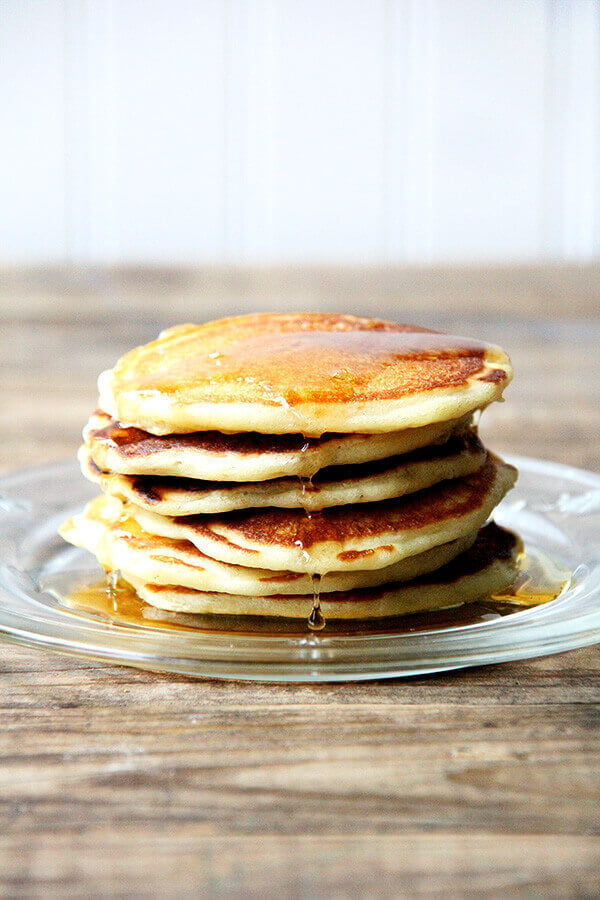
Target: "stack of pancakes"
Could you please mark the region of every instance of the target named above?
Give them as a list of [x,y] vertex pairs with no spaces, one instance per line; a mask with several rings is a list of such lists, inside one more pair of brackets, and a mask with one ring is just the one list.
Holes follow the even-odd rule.
[[101,487],[102,494],[60,529],[65,539],[92,552],[107,571],[118,571],[147,604],[183,612],[312,618],[314,626],[321,624],[319,602],[325,618],[363,619],[450,607],[508,589],[514,577],[518,545],[515,537],[487,520],[516,478],[516,471],[485,450],[477,436],[473,415],[501,396],[512,374],[509,360],[499,348],[418,328],[354,316],[312,313],[252,315],[172,328],[148,345],[132,350],[100,378],[100,406],[86,426],[80,460],[84,474]]

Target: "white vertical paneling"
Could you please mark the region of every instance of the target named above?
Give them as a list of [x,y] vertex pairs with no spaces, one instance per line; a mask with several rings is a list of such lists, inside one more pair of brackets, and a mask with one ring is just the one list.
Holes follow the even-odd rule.
[[274,136],[279,126],[276,116],[275,99],[277,89],[274,0],[233,0],[229,3],[226,31],[227,58],[226,123],[226,225],[227,261],[273,261],[274,239],[273,201],[274,195],[273,175],[276,144]]
[[547,0],[547,32],[548,36],[546,70],[547,124],[545,149],[546,161],[546,194],[544,234],[546,255],[578,259],[591,258],[600,254],[600,3],[581,1],[567,4],[558,0]]
[[35,4],[0,2],[0,104],[1,140],[0,191],[0,262],[52,261],[63,256],[65,230],[65,153],[63,77],[63,8],[59,0]]
[[335,0],[308,0],[302,3],[253,3],[252,10],[261,20],[253,25],[261,50],[251,60],[252,105],[248,112],[253,121],[248,163],[251,171],[258,167],[267,188],[249,204],[248,233],[256,258],[293,261],[333,259],[361,262],[381,256],[383,244],[383,214],[385,2],[348,0],[342,6]]
[[0,0],[0,120],[3,124],[0,175],[0,262],[166,262],[170,263],[423,262],[600,258],[600,0],[206,0]]
[[452,4],[438,0],[439,38],[437,49],[438,86],[437,90],[434,177],[434,256],[442,260],[535,258],[540,253],[543,177],[545,20],[543,0],[505,0],[499,3],[483,3],[478,0],[456,0]]
[[113,0],[65,0],[66,58],[65,63],[66,131],[66,161],[68,170],[66,240],[65,257],[70,262],[102,262],[118,259],[121,252],[117,189],[118,158],[117,153],[117,107],[118,89],[115,70],[115,6]]
[[386,76],[385,255],[388,261],[429,261],[433,254],[434,221],[433,171],[435,146],[436,89],[438,84],[437,50],[438,30],[436,0],[388,0],[387,19]]
[[407,222],[408,202],[406,173],[412,169],[409,153],[407,124],[409,120],[410,93],[408,88],[411,68],[409,64],[410,48],[410,0],[387,0],[385,14],[385,109],[384,160],[384,183],[383,234],[385,259],[402,258],[407,244]]
[[223,258],[225,245],[224,180],[225,5],[219,0],[169,0],[120,0],[115,6],[114,64],[117,93],[115,114],[117,135],[115,184],[121,258],[136,261],[204,261]]
[[248,0],[231,0],[225,4],[224,37],[225,67],[224,100],[224,222],[225,236],[224,259],[229,262],[243,261],[247,250],[245,237],[249,187],[248,178],[248,68],[249,44],[249,21]]

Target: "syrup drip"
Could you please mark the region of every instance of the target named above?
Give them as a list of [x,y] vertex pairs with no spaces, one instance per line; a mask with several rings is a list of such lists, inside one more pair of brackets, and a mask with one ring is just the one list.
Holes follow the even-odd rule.
[[114,612],[118,612],[119,586],[121,572],[118,570],[111,570],[106,572],[106,592],[107,598]]
[[[300,490],[301,498],[303,501],[306,497],[306,494],[313,490],[312,477],[314,476],[309,476],[299,475],[298,478],[300,482]],[[304,512],[307,512],[306,507]]]
[[[301,498],[301,502],[305,503],[307,494],[312,488],[312,476],[298,476],[300,482],[301,488],[300,492]],[[304,512],[307,518],[310,519],[312,518],[312,513],[310,509],[305,505],[303,505]]]
[[317,574],[312,574],[313,598],[313,606],[308,618],[308,626],[311,631],[320,631],[325,627],[326,621],[320,607],[320,586],[321,576]]
[[[313,572],[311,575],[312,586],[313,590],[312,607],[307,620],[308,628],[313,631],[320,631],[325,627],[326,621],[320,609],[320,589],[321,575]],[[305,548],[301,539],[298,539],[293,542],[301,551],[302,556],[308,566],[312,560],[310,554]],[[305,511],[308,518],[312,515],[307,511]]]
[[[311,577],[313,592],[313,599],[312,608],[308,616],[307,623],[308,628],[312,631],[320,631],[325,628],[326,622],[320,607],[320,592],[321,574],[313,572]],[[298,475],[301,487],[301,500],[305,501],[307,492],[313,489],[312,480],[313,476]],[[307,562],[311,561],[310,554],[306,549],[300,539],[294,542],[301,548],[303,556]],[[310,520],[313,515],[306,505],[303,506],[305,516]],[[310,445],[307,441],[301,448],[301,454],[306,453]]]
[[117,590],[119,582],[120,574],[119,570],[111,570],[106,573],[106,581],[108,590],[113,593]]

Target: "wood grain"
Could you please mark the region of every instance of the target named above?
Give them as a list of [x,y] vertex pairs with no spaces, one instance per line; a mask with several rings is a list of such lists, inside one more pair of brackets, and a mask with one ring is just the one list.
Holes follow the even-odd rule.
[[[596,647],[519,663],[402,680],[316,685],[249,684],[148,673],[5,644],[0,653],[0,896],[173,896],[282,897],[515,896],[592,897],[600,893],[600,780],[597,761],[600,748],[600,650]],[[239,272],[10,272],[1,288],[1,470],[74,454],[83,422],[95,402],[95,376],[129,346],[152,337],[163,326],[185,318],[206,319],[206,297],[213,295],[210,314],[250,308],[262,284],[262,304],[288,308],[338,308],[348,286],[353,309],[375,295],[380,313],[500,341],[512,355],[517,373],[505,403],[485,412],[485,440],[497,449],[575,463],[600,471],[599,271],[535,270],[353,273],[341,271]]]

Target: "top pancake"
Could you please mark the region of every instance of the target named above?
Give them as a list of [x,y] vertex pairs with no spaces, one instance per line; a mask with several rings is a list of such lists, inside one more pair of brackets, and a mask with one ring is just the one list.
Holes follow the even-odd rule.
[[509,359],[498,347],[415,327],[347,315],[308,313],[304,314],[259,314],[218,320],[202,325],[182,325],[162,333],[156,341],[130,351],[100,379],[100,406],[121,423],[158,435],[212,430],[272,434],[300,433],[315,438],[327,432],[383,433],[458,418],[499,398],[513,374]]

